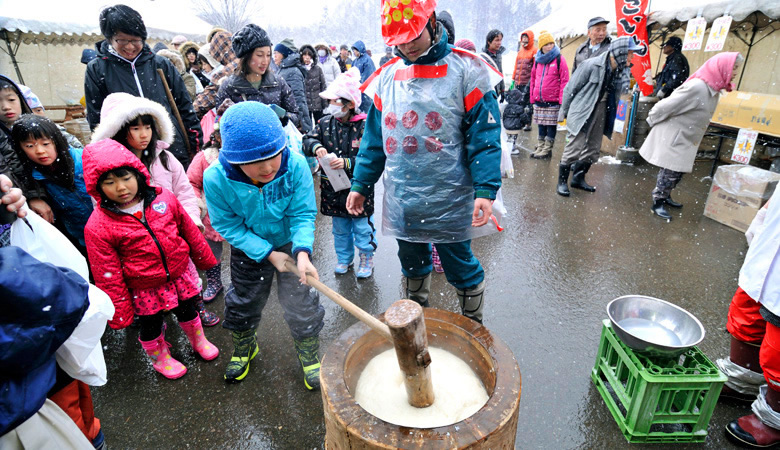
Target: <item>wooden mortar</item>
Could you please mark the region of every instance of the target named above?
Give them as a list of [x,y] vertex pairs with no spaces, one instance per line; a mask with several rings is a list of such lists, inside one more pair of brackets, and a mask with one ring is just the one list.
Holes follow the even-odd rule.
[[345,331],[328,349],[323,359],[320,376],[326,429],[325,444],[326,449],[432,448],[474,448],[513,449],[518,423],[518,410],[521,392],[521,374],[515,358],[505,343],[483,326],[458,314],[426,307],[424,315],[428,344],[446,350],[462,358],[474,371],[485,387],[489,397],[487,403],[472,416],[449,426],[430,428],[412,428],[390,424],[368,413],[356,403],[353,394],[362,371],[373,357],[393,347],[392,343],[362,323],[357,323]]

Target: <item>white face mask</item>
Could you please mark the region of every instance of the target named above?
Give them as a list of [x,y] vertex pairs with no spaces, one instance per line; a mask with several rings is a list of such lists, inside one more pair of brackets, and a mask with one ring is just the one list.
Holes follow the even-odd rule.
[[326,55],[326,51],[322,49],[321,49],[317,51],[319,57],[325,57]]
[[343,110],[342,107],[335,105],[330,104],[323,112],[327,115],[332,115],[337,118],[340,119],[346,116],[348,112]]

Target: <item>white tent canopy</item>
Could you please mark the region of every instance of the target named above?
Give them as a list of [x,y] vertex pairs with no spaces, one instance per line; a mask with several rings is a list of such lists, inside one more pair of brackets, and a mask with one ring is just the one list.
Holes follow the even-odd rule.
[[[780,1],[776,0],[650,0],[651,20],[665,26],[674,21],[685,22],[700,15],[710,23],[717,18],[726,14],[733,16],[735,21],[739,22],[755,11],[760,11],[770,18],[775,19],[780,18]],[[574,2],[563,0],[551,2],[552,10],[548,16],[529,27],[536,34],[544,30],[549,31],[557,39],[563,39],[576,37],[587,34],[587,22],[591,17],[600,16],[610,21],[607,31],[614,35],[617,31],[615,25],[616,17],[614,0],[595,0]]]
[[[98,24],[99,13],[103,8],[117,3],[104,0],[79,0],[75,2],[56,0],[35,0],[31,1],[13,0],[0,0],[0,30],[15,34],[25,43],[78,44],[93,43],[103,39]],[[135,9],[142,15],[150,40],[169,40],[179,33],[197,41],[203,41],[211,26],[195,16],[194,12],[184,7],[178,2],[170,2],[146,0],[124,0],[120,2]]]

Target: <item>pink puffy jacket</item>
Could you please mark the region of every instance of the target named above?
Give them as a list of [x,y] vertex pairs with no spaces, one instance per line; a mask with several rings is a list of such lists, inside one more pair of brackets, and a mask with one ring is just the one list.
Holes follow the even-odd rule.
[[546,102],[562,103],[563,92],[565,87],[569,80],[569,70],[565,59],[561,54],[560,61],[560,70],[555,59],[546,65],[534,63],[531,73],[530,84],[531,88],[530,97],[531,104],[541,101]]

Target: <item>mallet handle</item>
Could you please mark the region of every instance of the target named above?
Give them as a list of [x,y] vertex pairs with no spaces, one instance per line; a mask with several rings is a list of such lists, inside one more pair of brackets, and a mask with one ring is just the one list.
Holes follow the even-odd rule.
[[[321,282],[310,275],[306,275],[308,284],[336,303],[359,320],[384,337],[392,342],[393,340],[389,327],[376,318],[365,311]],[[285,262],[286,269],[298,276],[301,276],[296,266],[290,259]]]

